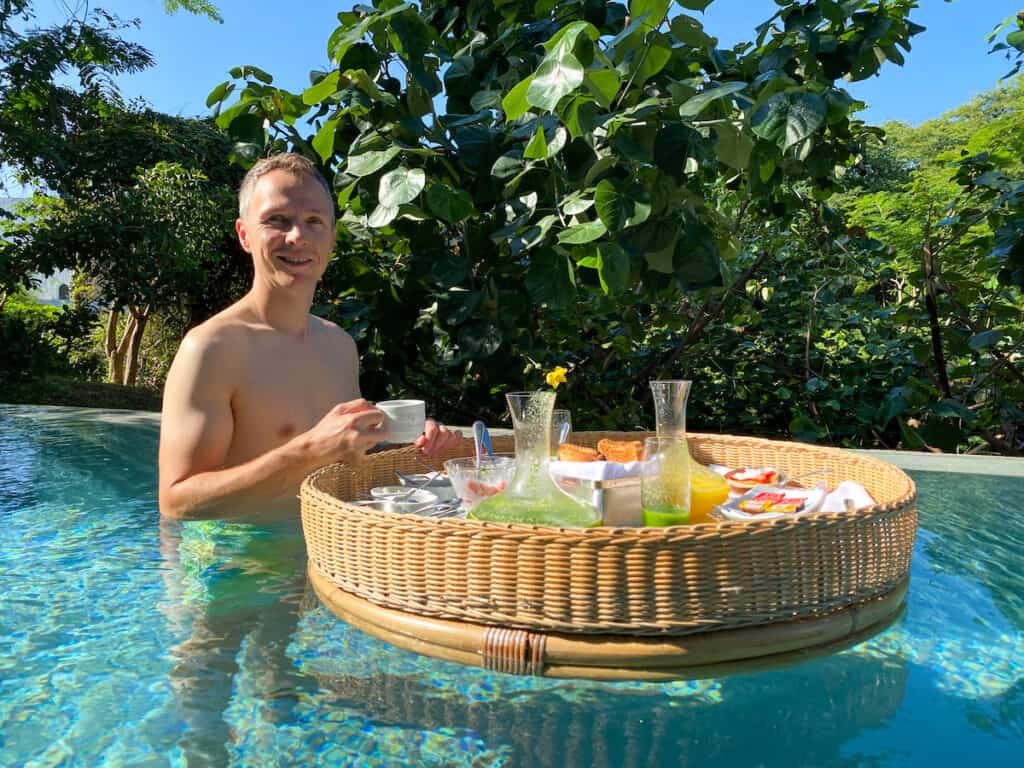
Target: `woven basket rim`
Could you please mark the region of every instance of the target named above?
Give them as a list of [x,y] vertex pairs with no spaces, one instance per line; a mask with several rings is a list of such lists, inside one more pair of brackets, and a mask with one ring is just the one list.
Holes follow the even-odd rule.
[[[318,483],[326,474],[346,468],[356,472],[360,467],[337,463],[324,466],[307,476],[301,484],[300,496],[308,495],[371,520],[389,521],[401,516],[403,521],[415,518],[415,524],[439,530],[451,529],[458,530],[486,529],[536,534],[540,531],[556,532],[561,536],[596,539],[625,535],[669,540],[677,536],[685,538],[714,531],[728,532],[761,529],[798,524],[801,519],[842,519],[867,513],[884,514],[917,502],[916,484],[905,472],[892,464],[876,457],[852,453],[844,449],[801,442],[714,433],[687,433],[688,440],[728,441],[736,445],[748,444],[760,448],[811,450],[818,454],[839,457],[856,456],[857,460],[892,475],[898,473],[906,485],[896,498],[852,510],[833,512],[814,512],[765,519],[731,520],[670,527],[623,527],[602,525],[589,528],[581,528],[522,523],[506,523],[459,518],[432,518],[391,512],[355,505],[320,488]],[[398,458],[419,453],[419,448],[408,446],[373,453],[374,458]],[[574,434],[642,435],[653,434],[648,432],[594,431]]]
[[[373,603],[418,614],[515,628],[597,634],[676,635],[767,623],[795,617],[822,615],[843,606],[884,593],[909,572],[917,521],[915,484],[906,473],[885,460],[828,447],[758,438],[697,433],[689,435],[691,452],[700,461],[747,467],[762,461],[794,473],[830,468],[838,480],[853,479],[865,486],[877,503],[859,509],[659,528],[605,526],[577,528],[394,514],[348,503],[340,497],[360,498],[370,487],[420,462],[412,446],[371,455],[363,466],[330,465],[310,475],[302,485],[302,520],[311,563],[337,587]],[[592,446],[601,437],[636,439],[638,432],[576,432],[572,439]],[[444,459],[471,452],[471,439],[445,451]],[[511,437],[494,437],[495,449],[511,444]]]

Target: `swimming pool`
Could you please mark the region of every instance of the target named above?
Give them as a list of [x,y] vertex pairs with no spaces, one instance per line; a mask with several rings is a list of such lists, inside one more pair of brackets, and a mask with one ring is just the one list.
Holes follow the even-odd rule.
[[965,761],[1018,766],[1024,758],[1024,517],[1012,500],[1024,498],[1024,478],[911,470],[920,493],[920,526],[906,613],[886,631],[848,651],[781,670],[709,680],[662,683],[608,683],[503,676],[413,655],[350,628],[316,603],[304,584],[301,537],[296,529],[267,531],[214,524],[160,525],[155,501],[157,421],[146,414],[0,405],[0,765],[174,765],[679,766],[961,766]]

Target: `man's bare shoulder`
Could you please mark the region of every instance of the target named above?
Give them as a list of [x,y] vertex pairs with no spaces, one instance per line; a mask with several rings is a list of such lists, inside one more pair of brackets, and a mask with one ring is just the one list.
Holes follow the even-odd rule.
[[311,327],[317,335],[324,339],[328,344],[340,346],[347,351],[355,351],[356,345],[354,340],[349,333],[336,324],[323,318],[314,315],[310,315],[310,323]]
[[239,350],[254,335],[255,329],[254,323],[236,303],[188,331],[183,339],[179,353],[202,354],[210,350],[215,350],[219,353]]

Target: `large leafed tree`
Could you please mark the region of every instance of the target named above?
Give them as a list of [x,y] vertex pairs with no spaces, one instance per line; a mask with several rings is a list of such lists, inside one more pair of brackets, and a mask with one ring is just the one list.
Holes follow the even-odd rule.
[[680,331],[635,373],[619,396],[643,389],[651,373],[673,374],[682,353],[770,258],[763,232],[799,212],[819,209],[837,187],[837,174],[858,160],[870,131],[854,116],[858,105],[843,87],[844,81],[871,77],[888,61],[900,63],[919,27],[910,20],[914,0],[784,1],[774,16],[751,30],[750,42],[723,49],[699,15],[711,0],[633,0],[629,4],[591,0],[426,0],[419,4],[382,0],[338,15],[339,25],[326,42],[333,69],[311,74],[311,87],[297,94],[275,87],[271,75],[255,66],[239,66],[209,97],[243,162],[288,146],[317,158],[337,189],[342,229],[339,312],[366,330],[367,372],[372,388],[376,371],[407,372],[438,366],[446,372],[448,404],[473,408],[536,367],[560,359],[542,330],[545,319],[559,314],[578,320],[578,336],[609,334],[588,320],[612,317],[617,331],[627,335],[652,323]]

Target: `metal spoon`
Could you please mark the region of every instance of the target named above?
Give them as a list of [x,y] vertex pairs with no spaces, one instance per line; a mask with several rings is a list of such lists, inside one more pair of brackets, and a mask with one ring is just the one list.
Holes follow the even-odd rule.
[[[408,492],[387,497],[391,500],[398,502],[404,502],[411,498],[417,491],[424,489],[432,483],[432,478],[427,477],[427,479],[417,484],[410,485]],[[398,477],[408,477],[396,470],[395,472]]]
[[421,508],[414,513],[425,517],[438,518],[453,517],[460,516],[461,502],[457,500],[441,502]]
[[483,448],[483,435],[485,434],[487,427],[482,421],[473,421],[473,449],[477,470],[480,466],[480,452]]

